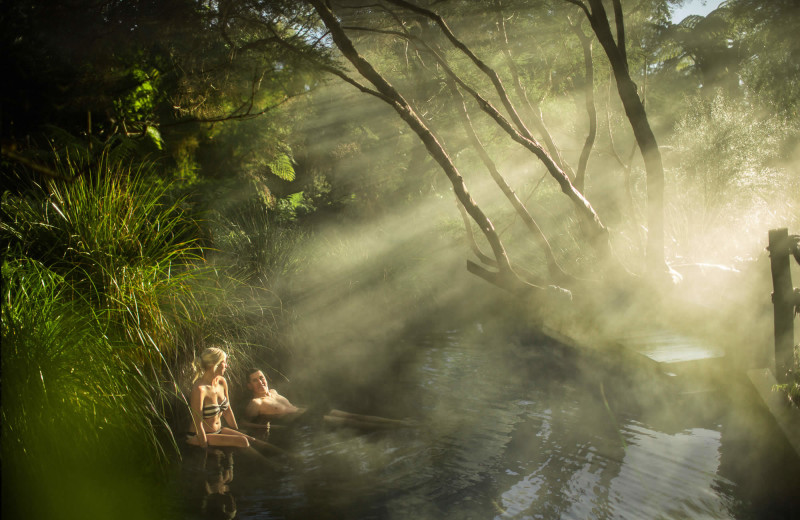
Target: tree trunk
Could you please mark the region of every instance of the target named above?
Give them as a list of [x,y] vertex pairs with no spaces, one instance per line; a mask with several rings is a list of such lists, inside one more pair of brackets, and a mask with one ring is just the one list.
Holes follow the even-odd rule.
[[495,182],[509,201],[528,229],[541,248],[545,257],[549,273],[557,283],[569,286],[574,281],[561,267],[558,263],[546,237],[536,222],[513,190],[508,184],[498,170],[496,165],[485,149],[474,129],[465,104],[464,99],[454,81],[448,80],[462,124],[470,142],[476,151]]
[[394,87],[359,54],[339,23],[336,17],[323,0],[308,0],[312,5],[329,31],[334,42],[345,58],[352,63],[356,70],[376,88],[379,97],[390,105],[423,142],[429,153],[440,166],[451,182],[456,196],[472,219],[476,222],[489,243],[496,261],[499,272],[493,273],[481,268],[468,270],[499,286],[515,292],[537,295],[543,292],[543,288],[524,282],[512,269],[505,249],[491,222],[471,197],[459,172],[442,145],[412,107]]
[[592,56],[592,44],[591,39],[584,34],[580,24],[576,24],[573,28],[581,44],[584,56],[585,80],[585,104],[589,121],[589,130],[579,158],[579,162],[574,182],[575,186],[581,191],[585,191],[585,176],[589,157],[594,144],[597,132],[597,113],[594,98],[594,70]]
[[[589,0],[591,13],[583,6],[594,32],[608,57],[616,80],[619,95],[644,160],[647,180],[647,216],[648,234],[646,252],[648,271],[653,274],[666,272],[666,264],[664,254],[664,174],[661,156],[655,136],[649,124],[644,106],[638,95],[636,86],[630,75],[624,50],[614,40],[606,13],[601,0]],[[623,23],[620,11],[617,17],[617,28],[621,27]]]

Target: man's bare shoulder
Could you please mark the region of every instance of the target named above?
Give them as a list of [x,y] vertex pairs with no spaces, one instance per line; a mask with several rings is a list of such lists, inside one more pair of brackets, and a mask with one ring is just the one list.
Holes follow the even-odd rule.
[[261,403],[261,398],[251,398],[247,403],[245,410],[246,415],[251,416],[259,415],[258,414]]

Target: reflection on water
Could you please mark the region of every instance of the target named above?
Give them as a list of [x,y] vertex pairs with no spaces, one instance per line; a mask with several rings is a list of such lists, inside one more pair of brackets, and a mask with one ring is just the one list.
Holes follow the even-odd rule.
[[306,425],[284,433],[282,441],[298,458],[286,471],[266,471],[237,457],[237,481],[227,483],[236,499],[238,518],[454,518],[677,518],[789,518],[800,506],[795,487],[799,477],[797,458],[765,417],[753,418],[758,411],[737,389],[698,396],[667,395],[663,386],[622,373],[615,367],[551,346],[544,348],[492,342],[488,337],[452,333],[428,336],[415,342],[415,355],[385,378],[385,385],[370,392],[386,405],[382,409],[357,411],[419,419],[421,428],[368,433]]
[[236,498],[231,490],[234,474],[234,453],[232,449],[226,448],[212,448],[207,451],[192,447],[184,461],[184,482],[186,499],[190,501],[185,508],[192,518],[202,518],[210,520],[231,520],[237,517],[237,509]]

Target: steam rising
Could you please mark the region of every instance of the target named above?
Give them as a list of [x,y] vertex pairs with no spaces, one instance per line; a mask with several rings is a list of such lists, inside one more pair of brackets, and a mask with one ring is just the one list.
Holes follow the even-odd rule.
[[[310,262],[295,286],[296,298],[291,303],[303,326],[292,340],[299,349],[295,358],[306,372],[311,367],[356,383],[382,372],[388,362],[375,352],[393,353],[393,344],[419,324],[450,326],[467,316],[491,321],[521,310],[533,319],[537,312],[466,272],[463,262],[471,257],[450,188],[429,159],[419,171],[405,171],[410,157],[420,145],[381,103],[335,83],[317,96],[325,103],[312,109],[313,118],[304,121],[315,138],[308,153],[333,150],[339,160],[331,174],[334,180],[356,188],[363,197],[414,181],[416,189],[399,202],[377,197],[368,221],[347,218],[318,225],[302,256]],[[667,203],[667,257],[682,280],[644,309],[610,291],[607,302],[592,295],[594,308],[605,321],[621,315],[623,321],[601,324],[614,335],[647,317],[658,323],[697,329],[687,331],[726,347],[761,348],[769,342],[768,307],[770,288],[764,250],[767,230],[776,227],[800,228],[798,179],[790,174],[798,161],[798,149],[781,156],[775,136],[777,120],[767,118],[744,124],[742,109],[718,97],[704,115],[688,113],[675,127],[675,133],[661,136],[669,183]],[[588,253],[568,203],[534,159],[517,147],[508,149],[490,133],[485,139],[493,156],[500,158],[500,168],[540,222],[565,267],[587,278],[603,277],[603,270]],[[631,169],[635,189],[633,210],[619,207],[622,173],[602,148],[609,144],[600,139],[590,165],[587,193],[602,216],[608,215],[616,254],[634,272],[641,271],[645,229],[635,216],[644,210],[642,159],[635,155]],[[469,189],[510,244],[511,256],[531,271],[543,273],[542,258],[473,153],[457,146],[456,162],[467,178]],[[565,99],[548,102],[547,109],[567,111],[563,117],[550,116],[553,135],[574,137],[563,146],[566,155],[579,149],[578,110]],[[718,336],[732,327],[723,325],[712,316],[733,325],[742,311],[749,316],[765,316],[750,333],[737,329],[731,337]],[[716,132],[727,139],[713,158],[698,136]],[[359,143],[349,143],[335,129],[359,124],[367,137]],[[773,145],[752,148],[753,136],[771,137]],[[702,317],[686,308],[687,301],[701,311]],[[707,185],[711,182],[725,182],[724,189]],[[452,141],[458,137],[439,128]],[[595,326],[602,320],[584,317]],[[720,116],[728,126],[721,129]]]
[[[669,509],[672,488],[685,486],[671,471],[670,461],[658,461],[667,473],[638,475],[660,451],[696,465],[696,488],[711,488],[720,464],[721,433],[703,428],[651,435],[635,425],[617,426],[615,414],[645,415],[650,423],[667,425],[681,411],[668,404],[660,387],[636,401],[619,389],[606,403],[602,382],[619,368],[612,346],[619,337],[640,329],[668,329],[725,351],[726,361],[698,367],[691,377],[735,394],[743,371],[761,358],[772,342],[769,265],[765,251],[767,230],[779,227],[800,230],[800,148],[779,138],[787,123],[720,94],[684,100],[684,104],[664,108],[654,116],[666,171],[666,257],[673,270],[674,285],[638,291],[591,282],[575,293],[575,304],[533,304],[513,297],[465,272],[465,260],[471,258],[451,189],[430,159],[413,160],[421,145],[385,104],[334,83],[315,95],[303,124],[313,139],[305,145],[309,164],[338,185],[354,188],[358,198],[353,207],[368,205],[368,219],[354,211],[317,225],[301,254],[308,264],[293,284],[289,305],[298,318],[288,337],[293,347],[292,388],[298,400],[320,400],[362,411],[419,418],[436,441],[458,437],[463,453],[441,455],[424,450],[429,438],[416,439],[407,447],[430,478],[454,456],[477,473],[495,462],[490,457],[509,449],[509,432],[538,423],[531,438],[551,435],[548,414],[572,413],[567,410],[531,409],[527,397],[508,393],[507,388],[522,389],[537,363],[520,364],[517,356],[568,355],[554,346],[531,343],[526,335],[542,323],[570,336],[588,348],[587,359],[561,368],[573,375],[553,382],[586,385],[594,399],[579,410],[593,418],[593,427],[638,440],[629,447],[605,434],[603,451],[587,457],[601,469],[582,472],[582,490],[612,479],[602,468],[623,466],[619,477],[628,487],[605,491],[620,501],[644,499],[625,495],[650,491],[629,486],[632,481],[655,478],[664,492],[654,510]],[[622,123],[620,103],[609,96],[597,110],[606,114],[589,165],[586,194],[609,225],[614,252],[629,270],[638,275],[644,271],[645,209],[644,169],[638,151],[631,153],[631,133]],[[607,272],[589,250],[570,205],[534,157],[501,136],[487,118],[477,116],[472,120],[491,156],[542,227],[565,269],[586,280],[601,280]],[[501,232],[515,262],[536,274],[545,274],[542,256],[448,115],[446,105],[421,110],[466,179],[471,194]],[[417,331],[446,333],[458,328],[482,346],[466,353],[455,350],[418,368],[431,374],[428,384],[447,387],[448,395],[405,386],[401,361],[427,347]],[[568,162],[577,162],[587,126],[580,99],[567,94],[547,98],[542,105],[546,123]],[[533,473],[517,481],[497,503],[498,515],[522,513],[535,504],[549,480]],[[344,438],[341,442],[361,442],[357,450],[342,454],[359,460],[338,460],[342,467],[363,467],[367,476],[388,462],[406,464],[386,454],[394,451],[391,439],[371,444]],[[654,373],[633,368],[634,389],[647,387]],[[594,430],[566,432],[589,444]],[[472,435],[483,435],[500,444],[480,447]],[[385,73],[398,83],[409,80],[387,65]],[[724,505],[712,500],[706,504],[715,515],[725,511]],[[511,352],[495,345],[508,339],[521,350]],[[486,382],[506,379],[508,386],[496,389]],[[625,171],[630,177],[631,197],[625,198]],[[406,392],[418,400],[410,405]],[[653,510],[636,512],[647,517]]]

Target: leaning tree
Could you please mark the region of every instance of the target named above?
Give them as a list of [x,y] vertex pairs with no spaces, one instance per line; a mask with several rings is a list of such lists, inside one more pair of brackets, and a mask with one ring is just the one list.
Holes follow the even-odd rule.
[[[321,66],[363,92],[387,103],[419,138],[428,152],[448,178],[465,217],[476,223],[492,253],[484,255],[477,246],[473,247],[481,264],[468,262],[469,271],[512,292],[540,293],[549,282],[568,287],[577,279],[564,271],[550,248],[546,235],[508,182],[471,123],[479,112],[488,118],[505,137],[523,148],[540,162],[571,203],[586,240],[606,270],[621,271],[609,244],[609,230],[583,191],[589,158],[597,131],[597,117],[593,94],[594,57],[591,44],[595,37],[604,50],[617,87],[617,91],[645,164],[647,184],[647,262],[650,272],[661,273],[665,270],[663,238],[663,168],[658,146],[628,64],[623,10],[619,0],[612,1],[612,22],[601,0],[549,2],[434,2],[390,0],[375,3],[308,1],[326,28],[319,41],[339,53]],[[425,116],[421,104],[397,87],[398,83],[359,50],[358,43],[369,37],[397,39],[408,45],[410,59],[441,83],[440,93],[457,116],[459,126],[489,174],[543,249],[549,275],[545,278],[530,276],[523,266],[514,265],[491,219],[473,197],[446,141]],[[589,125],[576,169],[570,166],[545,125],[537,99],[530,97],[531,71],[521,71],[514,54],[518,47],[510,44],[506,25],[507,15],[519,16],[564,19],[569,30],[556,35],[561,39],[574,38],[582,52],[584,66],[581,74],[585,87]],[[496,36],[488,46],[474,37],[475,29],[488,31],[491,23]],[[484,20],[469,33],[458,33],[469,15]],[[502,61],[483,57],[479,49],[503,56]],[[584,16],[592,30],[587,36],[581,24]],[[530,47],[540,45],[531,34]],[[653,2],[662,8],[667,2]],[[342,57],[347,65],[335,60]]]

